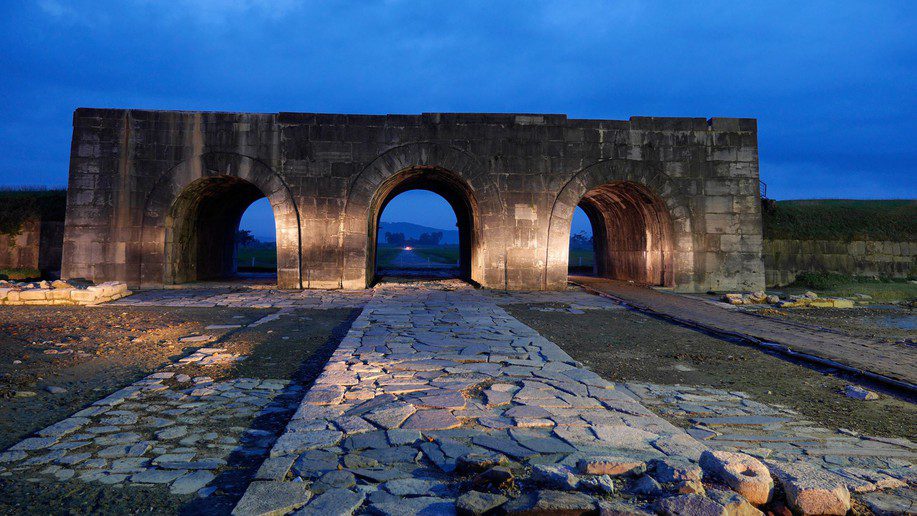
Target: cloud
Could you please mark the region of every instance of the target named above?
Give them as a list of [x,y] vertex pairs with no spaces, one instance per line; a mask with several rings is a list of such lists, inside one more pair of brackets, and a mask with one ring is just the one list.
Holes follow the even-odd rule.
[[45,13],[53,17],[62,17],[73,12],[69,6],[66,6],[56,0],[39,0],[38,3],[39,8]]

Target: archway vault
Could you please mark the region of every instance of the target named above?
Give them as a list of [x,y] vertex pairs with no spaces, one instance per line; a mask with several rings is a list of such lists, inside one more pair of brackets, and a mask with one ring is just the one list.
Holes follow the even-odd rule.
[[215,223],[224,233],[230,225],[234,232],[244,209],[258,198],[266,197],[272,207],[276,230],[278,287],[290,289],[302,288],[300,260],[301,237],[298,210],[289,189],[280,176],[266,164],[243,155],[231,153],[207,153],[181,162],[162,174],[148,193],[144,206],[142,225],[142,246],[140,264],[140,287],[154,287],[214,276],[217,270],[225,270],[230,253],[220,249],[194,257],[190,246],[200,247],[209,237],[225,243],[226,235],[203,233],[214,227],[207,222]]
[[615,181],[598,186],[586,192],[579,204],[587,215],[592,225],[596,271],[599,276],[651,285],[674,286],[672,223],[667,209],[660,198],[644,186],[630,181]]
[[386,204],[399,193],[414,189],[426,189],[443,196],[455,211],[459,227],[462,255],[460,259],[464,277],[486,286],[503,278],[502,259],[498,261],[499,270],[491,263],[486,267],[488,257],[482,233],[484,226],[498,228],[503,224],[505,209],[500,191],[487,172],[487,168],[472,155],[456,147],[424,142],[406,144],[390,149],[376,158],[360,171],[350,183],[340,226],[340,241],[341,287],[346,288],[364,288],[373,282],[375,270],[375,251],[379,217]]
[[678,288],[692,288],[694,281],[694,266],[691,211],[675,193],[673,181],[658,168],[649,163],[626,160],[607,160],[594,163],[581,169],[561,189],[554,202],[549,222],[546,264],[543,285],[545,289],[560,289],[566,286],[571,222],[575,208],[581,206],[589,218],[593,228],[598,275]]

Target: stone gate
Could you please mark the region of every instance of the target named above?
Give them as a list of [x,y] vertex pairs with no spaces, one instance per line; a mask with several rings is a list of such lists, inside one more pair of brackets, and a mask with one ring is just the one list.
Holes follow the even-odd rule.
[[74,118],[62,276],[100,281],[121,280],[133,287],[156,287],[229,275],[235,270],[234,237],[241,215],[252,202],[266,196],[275,213],[279,288],[366,288],[375,278],[375,245],[380,214],[391,198],[409,189],[427,189],[443,195],[457,213],[463,275],[487,288],[546,290],[565,288],[572,213],[579,204],[589,216],[595,237],[597,274],[688,291],[761,289],[764,285],[756,123],[754,119],[633,117],[628,121],[568,119],[565,115],[486,114],[358,115],[289,113],[261,114],[94,109],[77,109]]

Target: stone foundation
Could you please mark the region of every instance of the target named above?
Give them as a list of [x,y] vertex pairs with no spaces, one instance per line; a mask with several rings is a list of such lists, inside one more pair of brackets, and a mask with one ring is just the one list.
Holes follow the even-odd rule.
[[106,282],[82,288],[69,287],[57,288],[36,286],[29,288],[13,287],[0,285],[0,306],[19,305],[94,305],[119,299],[131,294],[124,282]]

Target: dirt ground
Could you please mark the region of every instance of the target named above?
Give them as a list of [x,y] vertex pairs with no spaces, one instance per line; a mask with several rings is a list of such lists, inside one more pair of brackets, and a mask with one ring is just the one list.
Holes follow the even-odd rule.
[[758,402],[779,404],[793,409],[829,428],[846,428],[872,435],[917,438],[917,406],[887,395],[876,401],[863,402],[845,397],[841,391],[849,382],[770,355],[752,347],[726,341],[629,310],[590,310],[583,314],[555,311],[546,312],[533,310],[531,305],[510,305],[505,308],[514,316],[560,346],[573,357],[610,381],[625,382],[629,381],[665,384],[700,385],[747,392]]
[[776,319],[787,320],[824,328],[859,337],[875,339],[879,341],[917,345],[917,314],[913,309],[900,306],[871,306],[846,309],[765,309],[762,314]]
[[[200,344],[185,344],[178,342],[181,337],[206,333],[219,336],[227,330],[204,330],[205,326],[233,321],[250,322],[267,313],[263,310],[213,308],[40,307],[4,307],[0,312],[0,409],[0,448],[5,448],[28,434],[63,418],[125,385],[129,384]],[[60,387],[67,391],[56,395],[46,391],[47,387]]]
[[[349,327],[359,310],[296,310],[261,326],[239,329],[204,330],[209,324],[246,324],[278,311],[271,309],[173,308],[134,308],[114,307],[83,309],[28,308],[15,312],[0,310],[0,351],[5,393],[28,388],[36,396],[6,399],[0,407],[0,437],[4,448],[37,429],[62,419],[88,404],[201,347],[214,346],[225,348],[226,352],[246,356],[245,360],[212,366],[186,365],[169,370],[194,376],[208,376],[217,381],[244,378],[295,380],[296,385],[307,385],[312,382]],[[229,513],[263,457],[240,454],[212,484],[218,487],[217,494],[204,499],[170,494],[167,486],[104,485],[73,480],[66,482],[0,478],[0,514],[50,513],[55,514],[206,514]],[[280,412],[243,421],[234,420],[214,421],[214,431],[243,428],[281,432],[292,412]],[[185,335],[214,335],[211,341],[182,344],[176,340]],[[60,341],[66,341],[73,353],[45,355],[44,349],[57,349]],[[42,390],[47,384],[68,388],[68,393],[53,395]],[[288,405],[296,405],[304,392],[299,389],[288,396],[295,396]],[[23,363],[10,367],[14,355]]]

